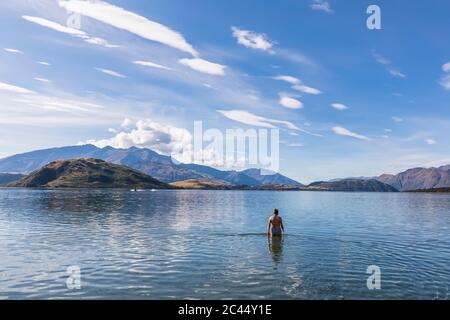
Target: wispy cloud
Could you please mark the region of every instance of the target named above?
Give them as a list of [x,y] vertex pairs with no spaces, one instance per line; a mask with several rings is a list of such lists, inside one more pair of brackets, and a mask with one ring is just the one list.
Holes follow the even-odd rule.
[[399,78],[406,78],[407,76],[402,72],[396,68],[390,66],[392,63],[391,61],[382,55],[374,51],[373,50],[372,55],[377,63],[378,63],[385,66],[389,66],[391,67],[387,67],[387,71],[391,76]]
[[283,106],[284,107],[292,109],[301,109],[304,107],[302,102],[294,98],[281,94],[280,93],[280,97],[279,104]]
[[438,142],[433,139],[426,139],[425,142],[429,145],[433,145],[437,143]]
[[36,77],[34,78],[33,79],[40,82],[50,83],[51,81],[47,79],[38,77]]
[[22,16],[22,18],[28,21],[39,25],[53,30],[59,32],[83,39],[85,42],[106,47],[111,48],[117,47],[117,45],[113,45],[104,39],[88,35],[87,33],[81,30],[73,28],[68,27],[52,21],[43,18],[30,16]]
[[20,50],[12,48],[4,48],[5,51],[11,53],[15,53],[22,54],[24,53]]
[[211,75],[224,76],[225,74],[225,70],[226,66],[219,64],[210,62],[206,60],[198,58],[193,58],[191,59],[185,58],[179,60],[179,63],[188,67],[196,71],[204,73]]
[[246,111],[242,110],[216,110],[220,113],[227,118],[238,122],[252,126],[262,127],[269,128],[277,128],[277,125],[281,125],[289,129],[299,131],[310,135],[317,136],[322,136],[302,129],[295,125],[291,122],[262,117]]
[[102,1],[97,1],[93,2],[89,1],[73,0],[60,0],[59,5],[67,10],[78,13],[119,29],[127,31],[148,40],[154,41],[188,53],[197,58],[198,52],[186,40],[181,34],[162,24],[148,19],[135,13]]
[[316,67],[319,65],[312,58],[303,53],[296,50],[289,49],[283,48],[277,48],[275,52],[277,56],[294,64],[299,64],[310,67]]
[[296,85],[292,86],[292,89],[303,92],[304,93],[315,95],[321,94],[322,92],[318,89],[304,85]]
[[446,62],[442,67],[442,70],[446,73],[448,73],[443,76],[442,76],[439,82],[442,87],[446,90],[450,90],[450,62]]
[[380,64],[385,65],[389,65],[391,63],[390,60],[378,53],[374,52],[372,54],[375,60]]
[[298,147],[296,148],[300,147],[302,147],[305,145],[302,143],[289,143],[288,146],[291,147]]
[[4,91],[13,93],[24,94],[33,94],[34,92],[25,88],[1,82],[0,83],[0,91]]
[[282,81],[295,85],[300,83],[301,81],[301,80],[295,77],[286,75],[280,75],[278,76],[272,78],[272,79],[280,81]]
[[393,116],[392,119],[393,121],[399,123],[404,121],[403,118],[401,118],[397,116]]
[[392,76],[402,78],[406,78],[406,75],[399,71],[395,69],[388,69],[388,71]]
[[51,64],[47,62],[43,61],[38,61],[35,63],[46,66],[51,66]]
[[94,69],[103,73],[114,77],[122,78],[126,78],[126,76],[120,73],[109,69],[99,68],[94,68]]
[[450,72],[450,62],[445,63],[442,67],[442,70],[445,72]]
[[261,33],[257,33],[253,31],[240,29],[236,27],[232,27],[232,34],[234,38],[236,38],[238,43],[248,48],[257,49],[259,50],[271,52],[272,47],[276,44],[272,41],[266,35]]
[[314,10],[321,11],[329,13],[332,13],[333,11],[329,2],[328,1],[320,0],[312,0],[314,1],[310,4],[310,8]]
[[153,62],[147,61],[133,61],[133,63],[139,65],[154,68],[168,70],[174,70],[170,68]]
[[349,109],[347,106],[341,103],[335,103],[331,104],[332,107],[337,110],[341,111]]
[[439,82],[442,87],[446,90],[450,90],[450,75],[444,75],[440,80]]
[[73,113],[82,112],[90,112],[104,107],[97,105],[80,101],[70,100],[57,97],[48,96],[44,95],[31,95],[24,98],[18,98],[14,99],[15,102],[19,102],[35,108],[39,108],[43,109],[56,111],[61,112],[69,112]]
[[343,127],[337,126],[335,127],[333,127],[333,131],[337,134],[339,135],[352,137],[358,139],[368,141],[372,140],[366,136],[353,132]]

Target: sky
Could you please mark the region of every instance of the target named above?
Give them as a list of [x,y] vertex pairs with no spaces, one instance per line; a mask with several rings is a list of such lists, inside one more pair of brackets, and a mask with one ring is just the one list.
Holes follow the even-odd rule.
[[[426,1],[365,1],[321,0],[239,1],[177,0],[93,1],[71,0],[20,0],[0,2],[0,157],[38,149],[87,143],[124,148],[133,146],[150,148],[163,154],[171,155],[192,144],[194,121],[202,120],[205,129],[280,129],[280,173],[302,182],[398,172],[416,166],[438,166],[450,163],[450,44],[448,40],[450,3],[444,0]],[[377,4],[381,10],[381,30],[369,30],[366,25],[368,5]]]

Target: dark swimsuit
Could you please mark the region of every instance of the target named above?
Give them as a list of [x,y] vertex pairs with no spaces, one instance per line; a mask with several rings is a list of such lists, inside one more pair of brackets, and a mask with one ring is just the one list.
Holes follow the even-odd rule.
[[281,226],[273,226],[272,224],[271,231],[271,235],[274,236],[280,236],[282,235],[282,231]]

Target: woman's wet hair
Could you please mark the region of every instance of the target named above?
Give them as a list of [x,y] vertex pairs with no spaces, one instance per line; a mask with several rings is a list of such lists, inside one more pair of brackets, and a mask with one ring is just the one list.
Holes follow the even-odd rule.
[[278,209],[276,208],[274,208],[273,213],[276,215],[280,214],[279,213]]

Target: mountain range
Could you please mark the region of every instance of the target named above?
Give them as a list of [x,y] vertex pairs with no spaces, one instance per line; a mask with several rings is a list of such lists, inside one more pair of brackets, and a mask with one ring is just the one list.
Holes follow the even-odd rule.
[[[28,152],[0,159],[0,184],[16,180],[23,176],[13,174],[28,174],[56,160],[64,160],[76,158],[94,158],[117,164],[124,165],[151,176],[160,181],[167,183],[183,181],[191,181],[187,184],[193,185],[193,180],[197,181],[198,185],[205,186],[207,180],[211,186],[221,186],[225,188],[239,186],[258,187],[267,186],[287,186],[300,187],[304,185],[279,173],[265,174],[259,169],[249,169],[241,171],[229,171],[219,170],[205,165],[178,163],[169,156],[162,155],[150,149],[133,147],[126,149],[119,149],[111,147],[99,148],[90,144],[84,145],[53,148]],[[433,168],[412,168],[398,174],[383,174],[377,177],[361,177],[331,180],[327,182],[329,187],[338,189],[342,188],[342,183],[338,185],[331,185],[332,182],[339,182],[345,180],[349,189],[357,189],[362,187],[360,180],[371,181],[370,183],[365,183],[364,187],[370,189],[378,189],[372,180],[376,180],[401,191],[450,188],[450,165]],[[314,182],[308,186],[314,188],[320,186],[326,188],[326,182]]]
[[139,171],[151,176],[163,182],[168,183],[187,180],[211,180],[220,183],[236,185],[244,185],[252,187],[256,187],[267,184],[280,184],[300,186],[303,184],[277,173],[269,175],[263,175],[260,169],[250,169],[242,171],[223,171],[207,166],[195,164],[189,164],[177,163],[169,156],[159,154],[149,149],[132,147],[127,149],[118,149],[110,147],[99,148],[93,145],[80,145],[40,150],[14,155],[6,158],[0,159],[0,172],[28,174],[44,166],[53,161],[80,158],[94,158],[117,164],[125,165]]
[[450,165],[434,168],[416,168],[410,169],[395,175],[385,174],[375,178],[379,181],[388,184],[401,191],[424,189],[446,188],[450,187]]

